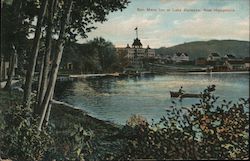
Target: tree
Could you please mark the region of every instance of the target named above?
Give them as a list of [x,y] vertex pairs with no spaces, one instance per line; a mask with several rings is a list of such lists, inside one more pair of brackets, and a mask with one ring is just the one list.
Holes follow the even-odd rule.
[[[1,37],[2,41],[1,46],[1,76],[3,76],[3,67],[4,59],[5,61],[9,59],[9,64],[8,79],[6,84],[5,89],[10,89],[10,86],[14,75],[14,71],[16,63],[16,59],[20,57],[20,63],[23,63],[23,56],[28,49],[27,36],[29,32],[29,28],[31,25],[31,21],[36,10],[36,5],[34,1],[33,0],[29,1],[19,0],[15,0],[11,1],[4,1],[2,8],[3,12],[2,13]],[[29,7],[33,7],[34,8],[29,8]]]
[[117,59],[114,45],[110,42],[105,40],[104,38],[100,37],[98,38],[93,38],[95,39],[89,42],[89,43],[93,49],[97,51],[100,62],[102,72],[108,71],[112,69],[113,63],[114,65],[117,61]]
[[55,23],[59,24],[59,31],[58,29],[59,34],[58,39],[56,45],[56,49],[54,57],[52,64],[51,73],[48,83],[43,101],[41,105],[41,109],[43,110],[40,121],[38,130],[41,130],[42,126],[45,116],[54,88],[56,81],[58,71],[61,60],[65,42],[75,40],[77,35],[81,35],[82,37],[86,37],[86,33],[92,31],[90,30],[95,28],[92,26],[88,27],[89,24],[93,24],[93,22],[102,22],[106,20],[106,17],[110,11],[111,12],[124,9],[128,2],[127,0],[119,0],[108,2],[101,0],[93,2],[92,0],[86,1],[81,0],[79,1],[68,0],[63,2],[62,10],[59,10],[62,16],[58,21],[55,21]]
[[62,56],[63,49],[64,47],[66,31],[66,28],[69,23],[71,11],[72,11],[73,1],[71,0],[69,0],[67,5],[65,5],[65,12],[62,18],[61,27],[59,35],[59,38],[57,42],[56,51],[53,62],[51,71],[51,75],[49,80],[48,85],[43,102],[42,101],[41,107],[43,110],[39,124],[38,129],[40,131],[42,127],[43,121],[44,121],[47,110],[52,94],[56,81],[58,71]]
[[31,98],[32,84],[33,79],[35,70],[39,48],[41,38],[42,28],[44,20],[44,18],[48,3],[48,0],[42,0],[42,2],[39,16],[37,22],[36,28],[35,35],[31,52],[30,57],[29,63],[29,67],[27,71],[25,83],[24,94],[23,102],[24,106],[30,107]]
[[46,37],[45,44],[46,48],[44,53],[42,63],[42,67],[43,67],[40,72],[41,72],[41,81],[39,84],[38,100],[38,104],[37,109],[40,109],[41,104],[43,100],[47,86],[48,80],[49,68],[51,55],[52,45],[52,35],[53,23],[54,19],[53,19],[57,4],[57,0],[51,0],[49,3],[47,20]]
[[[11,85],[14,74],[15,59],[17,55],[16,56],[17,52],[16,49],[15,44],[17,44],[13,38],[15,37],[20,29],[20,19],[21,21],[20,13],[21,15],[20,9],[22,5],[22,2],[20,1],[15,1],[10,5],[4,5],[4,6],[3,10],[6,12],[3,12],[3,19],[4,17],[3,26],[2,24],[3,29],[2,29],[4,45],[2,46],[4,50],[4,51],[1,51],[1,55],[3,53],[1,62],[4,63],[4,57],[8,56],[9,60],[8,77],[7,82],[4,88],[6,90],[10,90]],[[15,14],[11,14],[11,10],[14,11]],[[5,70],[3,69],[1,69],[1,71]],[[2,73],[1,76],[3,73],[3,72],[0,73]],[[2,67],[3,68],[3,64]]]
[[9,90],[10,90],[12,81],[13,80],[15,64],[17,62],[15,61],[17,56],[17,53],[14,45],[12,45],[12,52],[10,56],[9,64],[8,77],[6,85],[4,88],[4,89]]

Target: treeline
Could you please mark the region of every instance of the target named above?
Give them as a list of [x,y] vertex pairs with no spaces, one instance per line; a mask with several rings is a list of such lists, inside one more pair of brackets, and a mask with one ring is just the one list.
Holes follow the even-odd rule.
[[[62,72],[70,73],[71,72],[79,74],[86,73],[103,73],[116,72],[121,70],[122,68],[120,65],[118,55],[117,57],[115,46],[110,42],[101,37],[98,37],[84,44],[80,44],[74,43],[66,44],[64,52],[64,57],[62,58],[61,71]],[[72,64],[71,68],[68,67],[68,64]]]

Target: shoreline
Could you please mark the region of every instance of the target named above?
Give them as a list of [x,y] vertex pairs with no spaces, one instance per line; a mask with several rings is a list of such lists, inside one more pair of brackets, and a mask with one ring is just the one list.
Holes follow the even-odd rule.
[[84,80],[90,78],[117,78],[136,77],[140,77],[154,75],[166,75],[171,74],[169,75],[178,74],[189,74],[193,75],[198,74],[210,75],[215,74],[250,74],[250,71],[226,71],[222,72],[216,71],[209,72],[205,71],[168,71],[164,72],[142,72],[129,74],[119,73],[114,73],[96,74],[59,74],[57,80],[60,81],[65,81]]
[[[58,104],[54,103],[52,105],[51,112],[49,120],[49,124],[53,134],[53,137],[57,137],[57,135],[65,137],[65,136],[70,137],[69,132],[79,130],[75,128],[81,128],[89,134],[89,135],[85,137],[90,137],[90,140],[92,148],[95,149],[90,155],[89,153],[88,159],[92,160],[99,157],[103,157],[107,154],[114,153],[112,152],[120,153],[120,146],[119,140],[123,140],[119,136],[120,131],[123,127],[123,125],[116,124],[108,121],[101,120],[92,116],[88,115],[88,113],[82,109],[78,109],[73,106],[63,102],[62,104]],[[17,95],[15,94],[10,97],[7,92],[0,89],[0,121],[2,125],[0,133],[2,133],[5,126],[4,115],[10,108],[14,108],[17,106],[12,106],[14,102],[19,103],[21,95]],[[58,148],[63,148],[65,144],[61,144],[59,142],[52,145]],[[55,140],[60,139],[58,138],[54,138]]]
[[63,111],[68,114],[71,113],[77,116],[78,115],[80,115],[86,117],[94,122],[96,122],[96,123],[105,125],[110,126],[117,128],[119,128],[123,126],[123,125],[116,124],[112,122],[99,119],[88,114],[87,112],[80,108],[64,102],[60,101],[52,100],[52,110],[51,108],[52,112],[54,107],[55,108],[55,112],[59,112],[57,110]]

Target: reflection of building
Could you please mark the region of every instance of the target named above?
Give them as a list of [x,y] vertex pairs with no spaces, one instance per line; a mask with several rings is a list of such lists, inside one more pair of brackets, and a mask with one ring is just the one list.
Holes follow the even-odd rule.
[[[146,60],[154,59],[155,57],[155,50],[150,48],[148,44],[147,48],[143,48],[143,46],[139,38],[137,37],[134,41],[131,48],[128,43],[126,48],[116,48],[116,51],[120,59],[122,64],[125,68],[127,66],[142,67],[143,65],[143,61]],[[136,29],[137,31],[137,28]]]
[[172,58],[173,61],[179,63],[177,62],[182,62],[189,61],[189,57],[187,53],[182,53],[178,52],[174,54]]

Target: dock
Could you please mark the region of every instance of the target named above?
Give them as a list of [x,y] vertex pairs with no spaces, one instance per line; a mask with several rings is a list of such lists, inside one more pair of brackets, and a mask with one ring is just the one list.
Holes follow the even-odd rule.
[[96,77],[109,77],[107,76],[115,77],[119,77],[119,73],[108,73],[104,74],[87,74],[73,75],[69,75],[70,78],[81,78]]

